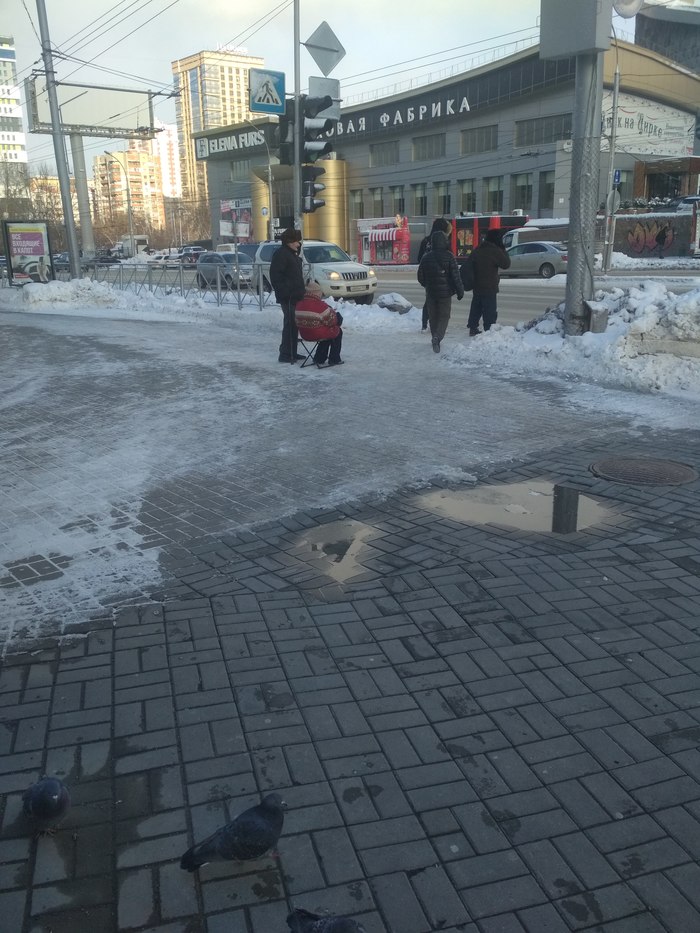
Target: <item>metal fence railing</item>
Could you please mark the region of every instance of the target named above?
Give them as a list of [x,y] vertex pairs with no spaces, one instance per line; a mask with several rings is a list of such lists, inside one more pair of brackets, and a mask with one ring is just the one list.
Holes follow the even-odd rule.
[[[176,295],[186,298],[191,295],[196,295],[205,300],[215,301],[217,305],[234,305],[240,309],[245,305],[257,304],[261,309],[274,301],[274,293],[269,290],[269,285],[264,274],[265,268],[260,264],[253,264],[252,282],[241,281],[242,277],[237,271],[233,276],[218,266],[205,276],[198,273],[196,265],[168,269],[145,264],[122,263],[114,266],[99,263],[82,271],[82,278],[107,284],[124,291],[130,291],[138,295],[148,293],[162,297]],[[70,281],[71,277],[69,270],[56,271],[57,280]],[[9,281],[6,275],[0,275],[0,287],[9,285]]]

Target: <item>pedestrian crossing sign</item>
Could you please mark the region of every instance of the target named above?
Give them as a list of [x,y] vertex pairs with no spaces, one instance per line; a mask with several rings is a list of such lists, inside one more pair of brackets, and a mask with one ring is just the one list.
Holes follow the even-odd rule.
[[249,69],[249,111],[281,115],[285,113],[285,74],[281,72],[255,69]]

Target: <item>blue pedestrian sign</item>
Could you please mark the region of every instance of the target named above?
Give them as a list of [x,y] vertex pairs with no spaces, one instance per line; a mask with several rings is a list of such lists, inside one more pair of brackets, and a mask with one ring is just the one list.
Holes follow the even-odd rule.
[[255,69],[249,69],[249,110],[254,112],[283,115],[285,111],[285,74],[281,72]]
[[621,181],[621,170],[617,168],[614,172],[613,181],[614,185],[619,185]]

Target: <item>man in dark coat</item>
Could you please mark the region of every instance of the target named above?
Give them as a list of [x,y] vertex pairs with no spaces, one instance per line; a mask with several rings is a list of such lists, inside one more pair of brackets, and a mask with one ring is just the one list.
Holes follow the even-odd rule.
[[276,298],[282,309],[283,315],[283,329],[278,358],[280,363],[292,363],[305,358],[297,352],[298,334],[295,318],[295,304],[304,297],[305,289],[302,261],[300,254],[302,238],[301,231],[290,228],[282,232],[281,239],[282,246],[274,253],[270,265],[270,279]]
[[494,229],[487,232],[483,242],[471,254],[474,281],[473,294],[468,320],[469,335],[474,337],[480,333],[479,322],[483,318],[484,331],[488,331],[497,319],[497,294],[499,290],[499,269],[508,269],[512,261],[504,248],[501,231]]
[[432,348],[435,353],[439,353],[441,342],[445,335],[451,313],[451,298],[454,293],[460,300],[465,293],[454,254],[450,251],[447,236],[442,231],[436,231],[431,238],[431,249],[425,253],[419,265],[417,275],[419,283],[426,288],[426,301],[432,339]]
[[[432,234],[439,231],[445,233],[448,237],[452,226],[449,221],[442,217],[434,219],[430,232],[420,243],[416,262],[420,263],[425,253],[431,249],[431,240]],[[428,316],[427,299],[422,310],[422,331],[426,331],[428,324]]]

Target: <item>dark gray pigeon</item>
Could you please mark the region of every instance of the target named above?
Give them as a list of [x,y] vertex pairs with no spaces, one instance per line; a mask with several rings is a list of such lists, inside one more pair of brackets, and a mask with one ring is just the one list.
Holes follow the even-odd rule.
[[334,916],[312,913],[302,908],[296,908],[287,918],[287,923],[292,933],[365,933],[364,928],[352,918],[345,916]]
[[70,809],[70,797],[67,787],[60,779],[53,777],[45,777],[29,787],[23,794],[23,811],[26,817],[32,821],[40,833],[52,834]]
[[276,845],[281,834],[284,818],[280,794],[273,793],[264,797],[261,803],[243,812],[202,842],[188,849],[181,858],[180,868],[192,872],[212,861],[239,860],[243,861],[259,858]]

